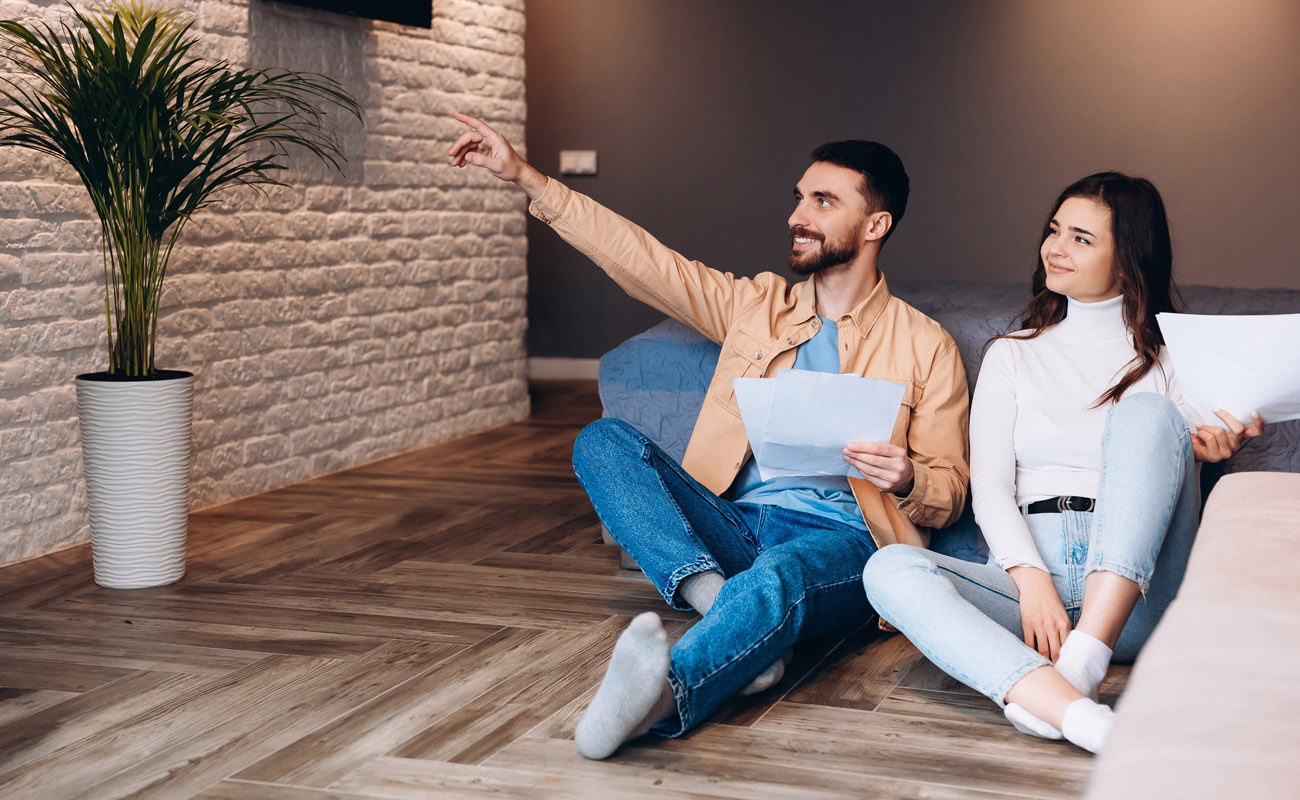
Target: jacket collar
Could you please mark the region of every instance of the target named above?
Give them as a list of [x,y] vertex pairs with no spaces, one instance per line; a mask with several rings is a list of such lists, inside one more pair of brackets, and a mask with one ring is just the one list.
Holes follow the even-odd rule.
[[[849,317],[862,338],[865,339],[877,320],[888,304],[892,296],[888,288],[884,273],[879,271],[878,281],[866,298],[849,312]],[[815,273],[809,280],[804,282],[795,305],[795,319],[800,323],[808,322],[816,318],[816,290],[818,277]]]

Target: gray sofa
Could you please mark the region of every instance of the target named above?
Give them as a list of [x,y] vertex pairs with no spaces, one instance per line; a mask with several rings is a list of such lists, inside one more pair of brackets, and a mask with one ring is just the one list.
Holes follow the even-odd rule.
[[[599,390],[605,415],[627,420],[680,461],[683,454],[720,351],[718,346],[680,323],[668,320],[622,343],[600,359]],[[1005,332],[1028,299],[1028,285],[961,281],[899,281],[890,281],[891,292],[940,322],[958,342],[971,387],[975,386],[984,345],[990,337]],[[1252,441],[1230,461],[1203,470],[1203,497],[1222,474],[1246,471],[1300,472],[1300,420],[1269,426],[1264,436]],[[1300,313],[1300,291],[1232,289],[1190,285],[1181,289],[1187,312],[1210,314]],[[932,545],[935,550],[973,561],[983,561],[987,554],[969,516],[947,531],[936,532]]]

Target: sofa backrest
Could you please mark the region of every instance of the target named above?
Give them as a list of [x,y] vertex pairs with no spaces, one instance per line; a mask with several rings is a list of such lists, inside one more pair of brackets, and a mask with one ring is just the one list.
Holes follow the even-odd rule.
[[[669,319],[626,341],[600,359],[599,388],[606,415],[626,419],[680,461],[720,353],[718,346],[682,324]],[[893,294],[935,319],[954,337],[960,350],[970,386],[975,386],[985,344],[991,337],[1007,331],[1029,298],[1027,285],[965,281],[898,281],[889,283]],[[1181,289],[1187,312],[1209,314],[1300,313],[1300,290],[1229,289],[1196,285]],[[1260,471],[1300,472],[1300,419],[1268,426],[1264,436],[1249,443],[1221,469],[1227,472]]]

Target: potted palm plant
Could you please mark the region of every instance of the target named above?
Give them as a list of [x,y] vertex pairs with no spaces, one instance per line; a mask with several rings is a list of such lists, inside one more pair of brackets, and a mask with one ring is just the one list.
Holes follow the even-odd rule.
[[173,248],[192,215],[225,188],[280,183],[271,174],[285,168],[291,147],[311,154],[337,170],[343,157],[336,129],[324,110],[332,105],[362,120],[361,106],[336,81],[323,75],[239,68],[190,55],[198,40],[192,16],[130,0],[77,12],[64,24],[0,22],[0,45],[7,49],[11,76],[0,80],[0,143],[33,150],[66,162],[84,183],[101,225],[109,369],[79,376],[76,381],[96,583],[115,589],[170,584],[183,576],[188,500],[193,374],[154,367],[162,285]]

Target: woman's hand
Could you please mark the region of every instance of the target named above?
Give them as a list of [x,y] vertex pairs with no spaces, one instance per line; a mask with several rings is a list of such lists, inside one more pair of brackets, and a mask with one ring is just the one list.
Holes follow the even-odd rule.
[[1059,658],[1061,646],[1072,628],[1069,617],[1049,574],[1038,568],[1021,566],[1007,569],[1019,589],[1019,604],[1024,640],[1026,644],[1054,662]]
[[1229,458],[1241,448],[1246,440],[1261,436],[1264,424],[1259,414],[1252,412],[1250,426],[1246,426],[1226,411],[1216,409],[1215,414],[1226,423],[1227,428],[1216,426],[1202,425],[1192,432],[1192,442],[1195,458],[1200,461],[1208,463],[1218,462]]
[[914,469],[905,449],[901,446],[889,443],[851,442],[843,448],[843,457],[846,462],[858,470],[864,478],[882,491],[905,495],[911,492],[914,482]]
[[452,117],[471,128],[457,140],[448,153],[451,165],[462,168],[468,164],[484,168],[501,180],[513,182],[523,188],[530,198],[536,200],[546,189],[547,178],[526,162],[500,133],[484,122],[468,115],[457,112]]

